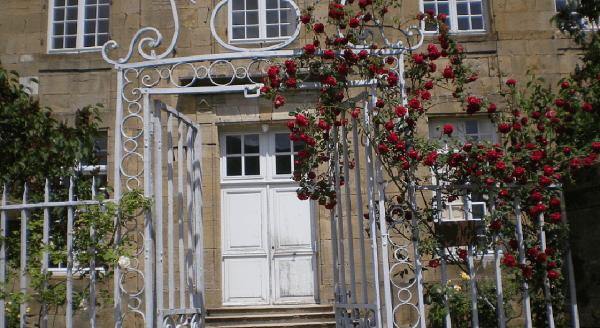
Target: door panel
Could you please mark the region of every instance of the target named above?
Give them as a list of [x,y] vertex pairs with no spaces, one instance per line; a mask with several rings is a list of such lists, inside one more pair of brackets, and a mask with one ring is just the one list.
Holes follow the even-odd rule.
[[270,187],[271,219],[273,230],[272,237],[273,241],[272,254],[273,263],[272,270],[272,283],[274,303],[313,303],[315,299],[315,257],[312,243],[313,239],[311,208],[311,202],[301,201],[297,198],[296,187],[285,186],[287,187]]
[[222,189],[223,251],[223,303],[228,305],[251,304],[269,304],[269,256],[267,234],[267,207],[266,190],[262,188],[235,188],[235,189]]

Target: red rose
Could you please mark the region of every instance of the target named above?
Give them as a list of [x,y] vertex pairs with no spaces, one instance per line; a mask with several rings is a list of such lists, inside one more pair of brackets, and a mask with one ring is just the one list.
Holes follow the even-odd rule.
[[295,123],[299,126],[303,127],[307,127],[309,123],[309,121],[307,117],[302,114],[297,114],[295,117]]
[[409,158],[413,159],[417,159],[419,156],[418,152],[413,148],[412,148],[408,151],[407,155],[408,153]]
[[285,103],[285,99],[282,95],[278,95],[275,97],[274,104],[275,108],[278,108],[284,105]]
[[303,24],[307,24],[309,23],[311,19],[311,15],[305,14],[300,17],[300,19]]
[[341,64],[338,64],[336,69],[339,74],[342,75],[346,75],[348,72],[348,68],[347,64],[343,63],[339,63]]
[[382,99],[377,99],[376,103],[376,107],[381,108],[383,108],[385,105],[385,101]]
[[271,89],[267,86],[264,86],[260,88],[260,92],[263,94],[265,94],[269,92],[270,92]]
[[560,199],[556,197],[552,197],[549,202],[550,206],[553,207],[558,207],[562,204],[561,203]]
[[328,49],[323,52],[322,57],[325,59],[333,59],[335,58],[335,54],[333,50],[329,49]]
[[570,155],[572,151],[570,147],[564,147],[563,149],[563,153],[568,156],[569,155]]
[[354,108],[356,109],[352,110],[351,114],[353,118],[357,119],[359,117],[361,112],[360,108]]
[[531,161],[535,162],[539,162],[540,161],[545,157],[545,153],[543,151],[539,150],[534,150],[536,151],[533,151],[530,157]]
[[436,72],[437,68],[437,66],[434,62],[430,62],[429,65],[429,70],[431,73]]
[[559,223],[561,220],[561,213],[559,212],[554,212],[550,214],[550,219],[552,223]]
[[543,263],[547,261],[547,254],[546,254],[542,252],[540,252],[536,257],[536,261],[539,263]]
[[323,33],[324,31],[324,25],[321,23],[315,23],[313,26],[313,31],[314,29],[315,33]]
[[520,177],[524,175],[525,173],[525,168],[518,166],[514,168],[513,175],[513,176],[518,177]]
[[549,176],[553,175],[554,173],[554,168],[552,166],[548,165],[544,165],[543,167],[544,175]]
[[569,82],[565,81],[563,81],[560,86],[561,86],[562,89],[568,89],[570,86]]
[[581,107],[584,112],[591,113],[593,110],[593,108],[591,104],[587,102],[584,102]]
[[359,59],[364,59],[368,58],[369,53],[365,50],[361,50],[358,54]]
[[429,91],[425,90],[421,92],[420,91],[420,95],[423,100],[431,100],[431,93]]
[[388,86],[394,86],[396,85],[398,81],[398,77],[395,73],[391,72],[390,72],[387,77],[387,82]]
[[443,71],[442,76],[447,79],[450,79],[454,78],[454,72],[452,67],[450,66],[446,66]]
[[385,61],[387,61],[385,62],[389,65],[393,65],[395,62],[395,58],[391,56],[388,56]]
[[335,86],[337,83],[337,81],[334,76],[328,75],[330,76],[326,76],[323,80],[323,83],[328,85]]
[[378,149],[380,153],[384,154],[388,152],[389,150],[388,146],[384,143],[380,143],[378,146]]
[[325,120],[321,119],[319,119],[318,125],[320,129],[324,130],[326,131],[330,129],[331,127]]
[[434,84],[432,80],[427,80],[429,81],[425,82],[424,87],[425,89],[430,90],[434,87]]
[[505,198],[509,196],[509,194],[508,190],[504,189],[501,189],[498,194],[498,197],[501,198]]
[[297,80],[294,78],[288,78],[285,82],[286,87],[291,88],[296,88],[297,86]]
[[544,187],[549,186],[551,183],[552,185],[552,180],[545,176],[540,176],[539,181],[540,185]]
[[434,60],[438,59],[441,55],[440,51],[439,50],[434,43],[430,43],[427,48],[428,52],[428,56],[430,60]]
[[440,263],[439,259],[433,259],[429,261],[428,266],[432,268],[436,268],[439,267]]
[[454,129],[453,125],[448,123],[445,123],[443,127],[443,133],[446,135],[450,136],[452,133]]
[[467,113],[472,114],[479,111],[481,107],[481,105],[482,99],[474,96],[468,96],[467,99]]
[[556,271],[552,270],[549,270],[547,273],[547,277],[551,280],[555,280],[559,278],[560,277],[560,273]]
[[490,113],[495,113],[497,109],[497,105],[494,103],[490,103],[487,108],[487,112]]
[[516,258],[512,255],[511,254],[507,254],[503,257],[502,262],[505,266],[506,266],[510,268],[514,268],[517,264]]
[[305,54],[308,55],[313,55],[315,53],[316,49],[315,45],[313,44],[306,44],[303,49]]
[[443,13],[439,13],[437,16],[437,19],[442,22],[445,22],[447,18],[447,14]]
[[498,124],[498,131],[501,133],[506,133],[510,132],[511,128],[511,124],[505,122]]
[[499,231],[501,229],[502,225],[500,220],[496,219],[497,220],[493,220],[490,224],[490,229],[494,231]]
[[600,153],[600,141],[598,142],[592,142],[592,151],[596,153]]
[[509,79],[506,81],[506,85],[510,87],[514,87],[516,85],[517,81],[514,79]]
[[411,98],[408,103],[409,107],[413,109],[418,109],[422,106],[421,105],[420,101],[416,98]]
[[417,53],[419,54],[414,54],[413,53],[412,58],[416,64],[420,65],[424,63],[424,58],[423,54]]
[[408,110],[404,107],[402,106],[398,106],[395,108],[395,112],[398,117],[404,117],[406,115],[407,111]]
[[354,28],[358,27],[360,23],[358,19],[356,17],[352,17],[354,18],[351,18],[349,22],[349,26],[352,28]]
[[496,169],[503,172],[506,170],[506,163],[503,161],[497,161],[495,167],[496,165]]

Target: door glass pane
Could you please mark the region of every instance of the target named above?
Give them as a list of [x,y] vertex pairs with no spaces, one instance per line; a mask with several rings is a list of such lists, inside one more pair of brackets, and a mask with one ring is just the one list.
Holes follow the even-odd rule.
[[70,37],[66,37],[65,40],[65,48],[75,48],[76,46],[76,37],[74,36]]
[[65,11],[66,10],[62,8],[58,8],[54,10],[54,20],[57,21],[63,21],[64,19]]
[[241,176],[242,172],[241,165],[241,157],[228,157],[226,160],[226,172],[227,176]]
[[227,155],[232,154],[241,154],[241,136],[237,135],[239,136],[227,136],[226,139],[226,153]]
[[275,137],[275,142],[276,150],[274,150],[278,153],[285,152],[289,152],[291,151],[290,146],[291,143],[287,134],[276,134]]
[[254,10],[258,9],[258,0],[246,0],[246,10]]
[[290,174],[291,172],[291,156],[289,155],[277,155],[276,158],[276,174]]
[[243,11],[241,12],[233,12],[232,15],[232,25],[244,25],[245,23],[244,13]]
[[85,13],[85,18],[88,19],[95,19],[97,13],[96,6],[86,6]]
[[95,43],[95,39],[96,39],[94,34],[90,34],[92,35],[85,35],[84,38],[84,47],[92,47],[96,45]]
[[297,141],[293,143],[294,151],[295,152],[297,152],[305,148],[305,143],[302,141]]
[[250,25],[254,25],[258,24],[258,11],[252,11],[246,13],[246,24]]
[[244,150],[245,154],[257,154],[260,152],[259,149],[259,135],[257,134],[254,134],[250,135],[245,135],[244,140]]
[[232,6],[232,10],[244,10],[244,0],[231,0]]
[[259,30],[258,26],[251,26],[246,29],[246,34],[247,32],[246,38],[258,38],[259,36]]
[[77,14],[78,8],[76,7],[71,7],[67,8],[67,19],[70,20],[77,20]]
[[245,175],[260,175],[260,157],[258,156],[245,156]]
[[267,10],[268,9],[277,9],[278,7],[278,0],[267,0],[266,3]]

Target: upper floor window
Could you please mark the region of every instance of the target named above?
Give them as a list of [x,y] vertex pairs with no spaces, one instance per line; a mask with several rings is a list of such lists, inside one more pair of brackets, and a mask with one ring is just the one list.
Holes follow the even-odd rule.
[[55,50],[62,51],[88,49],[98,48],[109,40],[109,26],[110,0],[50,0],[49,21],[49,51]]
[[287,0],[229,0],[229,38],[231,42],[239,42],[243,43],[278,41],[288,38],[293,34],[296,29],[296,15],[292,6]]
[[468,118],[429,118],[429,139],[443,139],[444,137],[442,129],[445,124],[449,123],[454,127],[454,131],[452,134],[452,138],[463,142],[469,141],[474,142],[488,141],[493,143],[497,142],[497,136],[495,128],[492,122],[486,117],[472,117]]
[[[421,10],[424,12],[434,12],[436,15],[442,13],[448,15],[447,23],[449,26],[451,32],[481,32],[485,31],[484,14],[484,0],[420,0]],[[436,26],[425,24],[425,31],[434,32],[436,31]]]

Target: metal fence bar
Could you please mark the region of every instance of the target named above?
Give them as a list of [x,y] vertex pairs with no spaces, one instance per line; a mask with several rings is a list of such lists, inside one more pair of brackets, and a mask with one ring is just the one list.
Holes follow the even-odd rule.
[[339,163],[339,127],[335,126],[333,130],[333,139],[335,143],[335,149],[333,159],[335,178],[336,205],[337,209],[336,212],[337,216],[336,219],[338,232],[337,236],[339,260],[340,280],[340,290],[343,297],[343,303],[348,303],[349,296],[347,291],[346,268],[344,238],[344,228],[342,202],[340,186],[341,182]]
[[[153,328],[155,315],[153,286],[154,288],[153,261],[152,257],[153,242],[152,209],[147,209],[145,213],[144,226],[144,294],[145,310],[144,314],[145,324],[146,328]],[[143,111],[144,133],[143,131],[144,145],[143,157],[144,163],[144,196],[152,199],[152,119],[149,95],[144,95],[143,104]]]
[[349,180],[350,180],[348,147],[347,132],[345,121],[345,110],[341,115],[342,125],[341,127],[342,131],[342,137],[343,159],[344,167],[343,165],[344,183],[345,203],[348,246],[348,254],[350,269],[350,301],[353,303],[357,303],[356,296],[357,298],[356,289],[356,270],[354,258],[355,254],[354,249],[353,237],[352,218],[351,190]]
[[[393,303],[394,299],[392,295],[390,270],[388,246],[389,238],[385,207],[385,195],[383,183],[382,162],[376,154],[374,163],[375,165],[375,174],[377,186],[378,208],[381,242],[380,249],[381,247],[382,264],[383,284],[385,304],[385,312],[387,324],[389,326],[394,323],[394,310]],[[378,139],[379,135],[379,129],[377,125],[374,126],[375,139]]]
[[[441,261],[440,259],[441,281],[442,287],[446,288],[448,284],[447,257],[446,247],[443,244],[440,248],[440,253]],[[440,189],[436,187],[435,192],[436,218],[438,223],[442,223],[442,194]],[[444,328],[451,328],[452,325],[448,301],[448,295],[445,291],[443,296],[444,302],[444,307],[446,312],[444,316]],[[436,184],[439,188],[439,179],[436,179]]]
[[357,215],[359,234],[360,256],[360,263],[362,282],[363,303],[368,305],[368,281],[366,267],[367,269],[366,259],[365,240],[364,235],[365,233],[363,221],[364,221],[361,179],[361,169],[359,156],[360,152],[359,152],[358,121],[353,117],[352,122],[353,148],[355,156],[355,164],[354,168],[355,178],[355,189],[357,204]]
[[[425,310],[424,303],[423,279],[422,266],[420,254],[420,242],[419,231],[416,207],[417,206],[416,191],[416,182],[411,177],[408,187],[408,192],[410,200],[412,216],[411,224],[412,226],[413,252],[414,257],[415,275],[417,290],[418,303],[417,305],[419,312],[419,328],[426,328]],[[409,176],[414,177],[414,172],[411,172]]]
[[[498,328],[504,328],[506,325],[504,306],[503,288],[502,279],[502,273],[500,264],[501,262],[500,255],[500,251],[498,243],[498,234],[495,230],[492,235],[492,239],[494,250],[495,286],[496,284],[496,311],[498,319]],[[489,194],[489,211],[492,218],[494,220],[495,204],[495,199]]]
[[[66,317],[65,319],[67,328],[71,328],[73,325],[72,318],[73,320],[73,267],[74,263],[73,250],[74,218],[74,207],[70,205],[67,209],[67,258],[66,281]],[[69,182],[69,201],[74,201],[75,193],[75,182],[73,177],[70,177]]]
[[[28,210],[24,208],[21,212],[21,227],[20,244],[21,242],[20,251],[20,292],[22,295],[24,300],[26,300],[28,280],[27,273],[27,257],[28,249],[27,245],[28,233]],[[24,301],[20,304],[20,308],[19,317],[20,327],[26,327],[26,313],[27,303]],[[25,183],[22,201],[23,205],[27,203],[28,193],[28,185]]]
[[156,308],[161,312],[164,308],[164,281],[163,277],[164,263],[163,223],[163,182],[162,147],[162,115],[161,111],[162,105],[155,101],[154,110],[154,150],[153,162],[154,185],[155,225],[155,246],[156,276],[155,280],[156,298]]
[[[44,278],[42,285],[42,289],[46,290],[48,286],[48,276],[49,256],[47,248],[49,244],[50,216],[50,208],[46,207],[44,210],[42,240],[44,247],[42,251],[42,274]],[[46,300],[42,298],[41,321],[41,327],[46,328],[48,323],[48,306]],[[50,201],[50,186],[49,181],[47,178],[45,182],[44,195],[44,202],[49,203]]]
[[167,115],[167,190],[167,218],[168,222],[167,227],[168,243],[167,247],[168,259],[168,300],[169,308],[171,309],[175,308],[175,272],[174,249],[174,202],[173,197],[174,193],[173,178],[174,174],[173,157],[173,135],[172,116],[169,112]]
[[[122,120],[123,112],[123,96],[120,91],[116,100],[115,121],[114,146],[114,156],[113,160],[114,164],[113,171],[113,180],[114,198],[119,204],[121,196],[121,160],[123,124]],[[114,303],[114,315],[115,327],[120,326],[122,322],[121,303],[121,292],[120,287],[121,271],[119,266],[115,264],[114,269],[113,293]],[[118,214],[114,220],[114,244],[115,249],[119,247],[121,236],[121,229]],[[121,69],[117,69],[117,90],[123,90],[123,72]]]
[[[467,248],[467,266],[469,278],[470,291],[470,295],[471,315],[472,328],[476,328],[479,327],[479,320],[477,304],[477,291],[476,274],[474,266],[474,252],[473,242],[469,241]],[[466,222],[472,220],[472,205],[470,196],[471,196],[467,189],[464,189],[463,196],[463,215]]]
[[193,244],[194,240],[193,231],[193,218],[194,220],[193,211],[193,196],[192,183],[193,179],[192,156],[192,150],[193,146],[192,141],[192,130],[188,125],[186,136],[186,147],[185,151],[186,155],[186,197],[187,231],[187,266],[187,276],[189,299],[190,304],[194,304],[194,297],[193,292],[194,288],[193,284],[194,280],[193,269]]
[[[518,244],[519,256],[519,262],[521,266],[526,265],[525,249],[523,233],[521,213],[520,204],[520,198],[517,194],[514,200],[515,216],[516,232]],[[522,287],[523,297],[523,309],[525,317],[525,328],[532,328],[531,306],[530,302],[529,289],[527,281],[523,279]]]
[[[545,303],[547,323],[548,328],[554,328],[555,326],[553,313],[553,309],[551,292],[550,287],[548,275],[544,275],[543,282]],[[546,249],[546,236],[544,228],[544,215],[540,214],[538,217],[539,239],[540,251],[545,253]],[[546,264],[544,262],[544,268],[546,268]]]
[[[96,259],[95,255],[96,251],[95,247],[96,237],[95,222],[92,222],[90,228],[90,236],[92,243],[89,251],[91,255],[90,264],[89,262],[90,272],[90,286],[89,305],[90,327],[95,328],[96,326],[96,269],[95,265],[96,263]],[[96,200],[96,177],[92,175],[92,187],[91,192],[92,200]]]
[[[7,213],[3,208],[0,212],[0,285],[4,285],[6,281],[6,256],[7,252],[6,245]],[[6,327],[6,303],[4,298],[0,298],[0,328]],[[7,189],[6,185],[3,185],[3,188],[1,204],[4,208],[7,202]]]
[[[195,288],[195,298],[194,307],[198,308],[202,308],[204,303],[203,299],[204,295],[204,248],[203,237],[204,235],[202,209],[202,190],[201,161],[202,151],[201,147],[202,143],[201,139],[201,131],[195,129],[193,136],[193,146],[192,150],[193,158],[193,167],[194,179],[193,183],[194,197],[194,211],[195,233],[194,251],[195,255],[195,266],[194,270],[196,274],[195,279],[196,283]],[[204,312],[201,316],[204,317]]]
[[[568,289],[570,305],[569,304],[571,327],[574,328],[580,328],[578,309],[576,291],[575,279],[575,275],[573,265],[571,249],[570,244],[568,239],[567,239],[564,246],[564,254],[566,262],[567,273]],[[568,226],[565,198],[562,189],[560,192],[561,210],[562,224]]]
[[[376,324],[378,328],[383,326],[381,313],[382,309],[379,282],[379,269],[377,237],[377,224],[375,218],[374,184],[373,165],[373,159],[372,144],[370,138],[371,136],[367,135],[364,149],[366,161],[367,196],[368,201],[369,219],[371,238],[372,259],[374,288],[375,294],[374,299],[376,306],[375,316]],[[370,131],[371,119],[370,111],[375,100],[371,99],[370,101],[365,101],[364,109],[363,113],[364,117],[365,131]],[[388,259],[384,259],[386,262]]]
[[177,162],[178,196],[178,257],[179,279],[179,308],[186,308],[185,293],[185,253],[184,255],[185,247],[184,242],[185,238],[184,231],[184,217],[183,195],[184,191],[183,166],[184,157],[183,142],[183,129],[184,123],[182,120],[178,120]]

